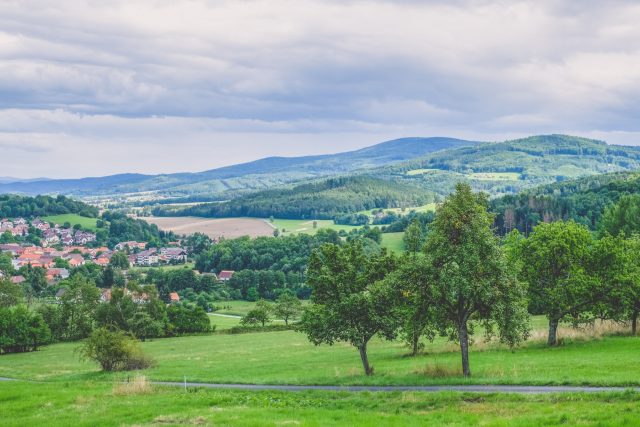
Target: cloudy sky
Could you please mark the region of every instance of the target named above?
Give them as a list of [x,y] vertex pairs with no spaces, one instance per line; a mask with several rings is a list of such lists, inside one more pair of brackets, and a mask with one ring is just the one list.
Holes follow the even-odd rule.
[[602,139],[612,143],[640,144],[640,2],[634,1],[388,1],[289,0],[181,1],[0,1],[0,176],[37,177],[74,177],[125,172],[150,173],[203,170],[271,155],[297,155],[344,151],[403,136],[447,136],[491,140],[543,133],[570,133]]

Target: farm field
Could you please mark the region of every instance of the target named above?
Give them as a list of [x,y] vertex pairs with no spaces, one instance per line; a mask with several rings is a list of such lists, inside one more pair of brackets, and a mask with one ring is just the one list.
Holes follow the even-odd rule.
[[381,246],[388,249],[393,252],[398,253],[402,253],[404,250],[404,243],[403,239],[404,235],[404,232],[397,232],[395,233],[382,233],[382,239]]
[[316,220],[317,224],[317,228],[313,229],[313,224],[314,220],[302,220],[280,219],[275,219],[272,223],[266,220],[271,226],[276,228],[280,231],[281,235],[304,234],[314,235],[319,229],[331,229],[337,231],[343,230],[347,232],[353,229],[359,228],[359,226],[341,225],[335,224],[333,220]]
[[[436,207],[436,203],[430,203],[425,205],[413,207],[403,208],[386,208],[382,210],[386,212],[389,211],[394,212],[398,214],[406,214],[412,211],[418,212],[419,213],[424,212],[435,211]],[[378,209],[367,210],[358,212],[359,214],[363,214],[373,216],[373,211]]]
[[72,225],[80,224],[83,229],[95,231],[97,228],[97,218],[91,218],[85,217],[75,214],[62,214],[58,215],[42,217],[42,220],[56,224],[62,225],[67,222]]
[[217,239],[223,237],[228,239],[244,236],[258,237],[261,236],[273,236],[273,228],[263,220],[255,218],[216,218],[216,219],[192,217],[141,217],[149,223],[156,224],[161,230],[172,231],[178,234],[191,234],[197,232],[203,233],[213,239]]
[[[152,340],[142,343],[143,350],[157,360],[157,366],[145,371],[145,375],[154,380],[208,382],[273,384],[331,384],[412,385],[445,384],[616,385],[621,386],[640,385],[640,374],[630,367],[635,366],[640,348],[640,339],[627,336],[593,336],[565,327],[559,332],[565,343],[557,348],[548,348],[544,343],[545,324],[543,319],[535,318],[533,339],[514,351],[494,343],[483,343],[480,336],[471,351],[472,378],[462,378],[460,371],[460,356],[457,346],[441,338],[426,344],[425,353],[416,357],[407,357],[407,348],[400,342],[389,342],[375,339],[370,343],[369,357],[376,374],[370,377],[363,375],[357,351],[349,345],[337,342],[334,346],[315,346],[309,343],[305,335],[292,331],[253,333],[234,335],[214,334]],[[75,351],[79,343],[62,343],[44,347],[33,353],[3,355],[0,360],[0,376],[47,381],[112,380],[116,374],[99,373],[97,365],[79,360]],[[217,315],[211,321],[218,326]]]
[[549,395],[522,395],[451,393],[438,393],[432,394],[411,392],[373,393],[324,392],[320,391],[296,392],[261,391],[255,392],[150,386],[129,389],[114,382],[91,382],[83,382],[34,384],[18,382],[0,384],[0,412],[3,426],[43,425],[54,426],[192,425],[240,426],[327,425],[369,426],[374,425],[415,426],[429,425],[540,426],[567,425],[601,426],[634,425],[640,416],[640,396],[634,393],[624,393]]

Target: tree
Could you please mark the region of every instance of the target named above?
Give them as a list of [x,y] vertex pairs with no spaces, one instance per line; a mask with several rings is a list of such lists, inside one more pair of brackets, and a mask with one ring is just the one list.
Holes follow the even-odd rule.
[[41,267],[36,267],[28,270],[29,272],[26,278],[30,288],[34,295],[38,295],[47,287],[46,270]]
[[301,313],[302,309],[302,304],[300,300],[295,296],[288,292],[284,292],[277,300],[274,310],[275,315],[280,318],[284,320],[287,326],[289,319],[296,317]]
[[112,267],[122,269],[128,269],[130,265],[129,260],[126,254],[122,252],[115,252],[112,256],[108,264]]
[[156,321],[147,313],[143,311],[137,311],[130,321],[130,327],[133,334],[143,342],[149,337],[157,337],[162,335],[163,329],[162,323]]
[[22,302],[23,298],[23,293],[21,287],[13,283],[9,280],[4,279],[0,279],[0,307],[8,307],[12,306],[17,305]]
[[249,311],[240,321],[242,325],[256,325],[260,323],[264,328],[266,323],[270,322],[270,316],[272,309],[271,305],[264,300],[259,300],[256,304],[255,308]]
[[78,350],[81,359],[86,360],[92,360],[99,363],[103,371],[108,372],[135,369],[143,369],[151,366],[154,362],[143,354],[137,341],[122,331],[116,330],[110,330],[103,327],[95,330]]
[[39,345],[46,343],[50,338],[50,332],[41,315],[30,311],[23,305],[9,307],[0,307],[0,353],[14,353],[21,352],[36,351]]
[[456,184],[456,189],[438,209],[425,244],[425,251],[430,257],[434,274],[434,296],[436,324],[441,334],[459,342],[461,352],[463,376],[471,376],[469,361],[469,336],[474,332],[473,323],[480,323],[490,337],[497,325],[500,340],[513,346],[528,336],[528,316],[525,303],[525,291],[507,264],[505,256],[497,238],[491,230],[493,218],[487,211],[487,197],[483,194],[473,194],[469,184]]
[[57,256],[54,260],[55,269],[56,268],[62,268],[69,269],[71,268],[70,265],[68,261],[62,258],[58,257]]
[[205,311],[200,307],[189,308],[184,306],[172,305],[167,309],[167,313],[171,331],[176,334],[195,333],[208,332],[212,330],[209,317]]
[[410,224],[407,228],[403,237],[404,242],[406,251],[415,253],[420,251],[423,243],[423,232],[422,227],[418,219],[416,217]]
[[422,253],[411,253],[401,259],[398,269],[387,276],[385,280],[390,288],[394,290],[394,306],[400,327],[400,337],[411,347],[412,355],[417,355],[421,348],[420,338],[425,336],[431,341],[435,336],[435,322],[434,273],[431,260]]
[[0,272],[4,273],[6,275],[11,275],[13,274],[15,270],[12,263],[12,256],[8,253],[0,253]]
[[1,234],[0,235],[0,244],[5,244],[16,243],[16,239],[15,238],[10,231],[6,231]]
[[600,224],[599,228],[601,236],[607,233],[613,236],[616,236],[622,233],[627,238],[634,234],[640,233],[640,195],[635,194],[631,195],[622,196],[617,203],[607,208],[604,212],[600,220]]
[[589,314],[594,302],[603,294],[598,292],[597,283],[585,271],[586,261],[589,254],[589,249],[593,242],[591,235],[587,228],[572,221],[564,222],[542,223],[535,227],[529,237],[523,240],[519,249],[523,267],[521,276],[529,285],[530,310],[534,313],[546,315],[549,321],[548,345],[553,346],[557,344],[557,330],[559,322],[566,320],[577,321]]
[[65,322],[64,329],[64,339],[69,340],[77,340],[87,337],[93,329],[94,323],[94,314],[99,303],[100,293],[99,289],[92,283],[88,281],[81,275],[76,275],[66,281],[62,284],[66,289],[60,300],[62,309],[62,318]]
[[396,258],[384,249],[379,253],[366,255],[361,242],[356,240],[343,245],[329,244],[324,245],[313,253],[309,261],[308,273],[308,284],[312,287],[311,304],[304,310],[299,329],[306,333],[310,341],[316,345],[323,343],[331,345],[338,340],[348,342],[358,349],[365,374],[369,375],[373,374],[373,367],[369,364],[367,350],[368,342],[377,334],[390,338],[395,337],[397,323],[392,320],[392,307],[387,288],[381,280],[396,267]]

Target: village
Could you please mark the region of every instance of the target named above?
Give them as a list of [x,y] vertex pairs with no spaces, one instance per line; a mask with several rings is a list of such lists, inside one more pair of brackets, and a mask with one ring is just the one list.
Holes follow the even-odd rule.
[[[47,284],[54,284],[69,277],[70,269],[80,267],[90,262],[101,266],[108,266],[115,252],[125,253],[130,265],[144,267],[187,263],[187,251],[180,246],[180,241],[171,242],[165,247],[148,247],[148,242],[127,241],[119,243],[112,249],[105,246],[95,246],[96,234],[71,227],[64,227],[57,224],[51,224],[38,218],[29,221],[23,218],[0,220],[0,236],[17,238],[15,242],[7,243],[0,243],[0,253],[7,253],[11,255],[13,269],[18,270],[23,267],[42,268],[46,271]],[[10,277],[12,283],[19,284],[26,280],[23,275],[17,274]],[[23,241],[30,235],[30,231],[37,230],[38,237]]]

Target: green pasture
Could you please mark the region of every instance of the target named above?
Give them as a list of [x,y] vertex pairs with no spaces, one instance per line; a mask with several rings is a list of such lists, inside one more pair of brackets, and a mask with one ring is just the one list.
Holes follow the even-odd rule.
[[[267,219],[267,221],[278,229],[282,235],[305,234],[313,235],[320,229],[331,229],[337,231],[343,230],[347,232],[360,227],[357,226],[343,225],[335,224],[333,220],[315,220],[317,224],[316,228],[313,227],[314,220],[306,220],[276,219],[272,222]],[[284,228],[285,232],[282,231]]]
[[[640,351],[640,339],[628,336],[607,336],[599,338],[569,338],[571,329],[561,330],[560,337],[566,336],[562,345],[549,349],[544,343],[545,319],[535,317],[533,339],[521,347],[512,350],[497,343],[484,343],[479,336],[471,350],[472,378],[465,379],[460,374],[460,356],[457,346],[441,338],[426,344],[424,353],[416,357],[409,357],[407,348],[400,342],[391,342],[374,339],[369,345],[369,358],[375,369],[375,375],[368,377],[363,375],[357,351],[346,343],[337,343],[332,346],[313,346],[304,335],[293,331],[253,333],[235,335],[214,334],[150,340],[142,344],[144,350],[158,361],[157,366],[144,372],[151,378],[158,380],[180,380],[186,377],[189,381],[240,383],[313,384],[551,384],[640,385],[640,371],[635,369]],[[79,361],[75,351],[79,343],[63,343],[42,347],[38,352],[0,356],[0,376],[40,380],[105,379],[112,375],[99,373],[96,364]],[[228,328],[234,319],[212,317],[212,323]]]
[[155,386],[131,391],[115,382],[89,382],[33,383],[16,382],[0,384],[0,414],[3,426],[9,427],[29,425],[65,426],[119,426],[126,425],[149,426],[167,425],[212,426],[331,426],[339,425],[366,426],[482,425],[487,426],[556,426],[567,425],[600,426],[637,425],[640,414],[640,396],[636,393],[575,394],[559,395],[515,395],[493,394],[396,392],[390,393],[359,393],[315,391],[297,392],[213,390],[205,389]]
[[382,239],[381,246],[388,249],[393,252],[398,253],[402,253],[404,250],[404,243],[403,239],[404,235],[404,232],[397,232],[395,233],[382,233]]
[[96,231],[97,227],[97,218],[91,218],[85,217],[75,214],[60,214],[62,215],[47,216],[41,218],[42,220],[56,224],[62,225],[67,222],[71,224],[72,226],[78,224],[84,229]]

